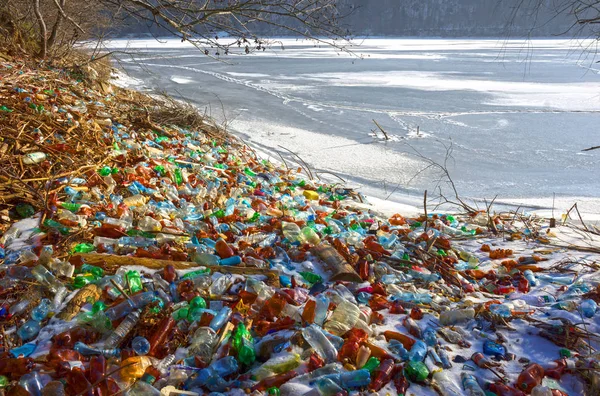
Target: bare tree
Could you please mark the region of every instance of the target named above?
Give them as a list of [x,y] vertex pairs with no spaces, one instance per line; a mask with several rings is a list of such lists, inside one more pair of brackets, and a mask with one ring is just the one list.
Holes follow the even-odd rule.
[[[264,49],[266,43],[258,34],[267,27],[278,30],[278,32],[302,36],[342,47],[341,40],[347,38],[348,32],[339,23],[344,16],[338,5],[338,0],[97,0],[93,1],[75,0],[0,0],[18,11],[18,17],[35,23],[40,58],[45,58],[62,45],[71,44],[78,40],[107,35],[103,30],[111,30],[112,25],[122,23],[144,25],[187,41],[201,49],[216,48],[226,54],[230,46],[244,47],[247,52]],[[110,18],[110,23],[100,24],[98,18]],[[234,40],[223,40],[224,36],[232,37]]]
[[568,18],[570,25],[561,33],[564,35],[584,35],[587,37],[600,37],[600,0],[498,0],[500,4],[507,4],[511,9],[511,14],[509,24],[520,16],[525,16],[529,18],[531,22],[531,32],[535,33],[536,28],[551,23],[557,18]]

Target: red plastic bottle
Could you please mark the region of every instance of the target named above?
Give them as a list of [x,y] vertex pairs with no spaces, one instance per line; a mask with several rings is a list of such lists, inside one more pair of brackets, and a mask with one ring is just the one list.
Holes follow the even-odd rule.
[[527,395],[523,392],[519,390],[509,386],[501,382],[497,382],[489,385],[489,390],[494,393],[498,396],[525,396]]
[[56,335],[52,338],[53,343],[53,347],[71,349],[73,348],[76,342],[82,342],[89,345],[95,343],[99,338],[99,333],[93,330],[90,330],[79,327],[75,328]]
[[395,372],[393,375],[393,379],[394,385],[399,396],[404,396],[410,386],[410,382],[404,377],[403,372],[403,366],[400,364],[395,367]]
[[518,288],[518,290],[522,293],[528,293],[530,288],[529,281],[525,278],[523,277],[519,279]]
[[387,309],[390,307],[390,303],[387,299],[387,298],[383,296],[378,294],[374,294],[370,300],[369,303],[370,308],[374,311],[378,311],[380,310]]
[[178,276],[173,265],[169,264],[163,270],[163,279],[166,281],[170,283],[174,282],[177,278]]
[[279,316],[281,312],[287,303],[285,299],[277,293],[271,297],[264,305],[259,313],[259,317],[265,318],[267,320],[272,321]]
[[548,368],[544,370],[545,372],[545,376],[547,376],[551,378],[559,380],[565,372],[568,367],[568,362],[566,358],[562,358],[564,359],[555,360],[556,366],[552,368]]
[[519,376],[516,384],[518,389],[528,394],[532,391],[533,388],[541,383],[545,373],[543,367],[538,364],[534,363],[528,366]]
[[324,366],[325,364],[324,360],[315,352],[313,352],[310,356],[308,366],[308,371],[311,372],[315,370]]
[[374,374],[374,377],[369,387],[372,391],[378,391],[382,388],[388,383],[389,383],[395,370],[395,365],[393,359],[387,359],[382,362]]
[[410,316],[411,318],[415,320],[420,320],[423,318],[423,314],[422,310],[418,307],[414,307],[411,309]]

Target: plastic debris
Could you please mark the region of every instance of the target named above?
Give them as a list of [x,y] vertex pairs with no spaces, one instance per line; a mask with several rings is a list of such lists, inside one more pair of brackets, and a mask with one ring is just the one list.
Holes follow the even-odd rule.
[[[18,169],[19,157],[29,173],[20,183],[48,191],[42,206],[28,190],[14,191],[16,180],[3,179],[3,191],[15,194],[13,206],[6,209],[1,243],[0,388],[33,394],[217,395],[221,394],[320,395],[365,394],[369,392],[426,394],[431,387],[443,395],[495,395],[599,393],[598,314],[600,284],[598,263],[588,252],[558,247],[557,233],[568,232],[569,227],[550,229],[539,219],[507,213],[430,214],[414,218],[387,216],[368,206],[351,189],[312,180],[285,166],[264,160],[233,137],[208,126],[183,127],[153,120],[127,96],[142,98],[119,89],[109,95],[73,81],[31,77],[3,81],[0,91],[14,99],[13,113],[2,110],[15,126],[25,114],[41,113],[58,126],[49,137],[40,122],[29,125],[26,135],[32,145],[16,148],[6,169]],[[95,142],[82,148],[76,140]]]

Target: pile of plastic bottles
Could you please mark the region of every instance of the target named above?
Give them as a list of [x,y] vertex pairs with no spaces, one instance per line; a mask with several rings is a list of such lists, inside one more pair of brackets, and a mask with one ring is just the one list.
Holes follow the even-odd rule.
[[[217,141],[200,132],[172,128],[161,131],[134,131],[109,119],[103,134],[115,147],[107,165],[79,177],[53,180],[44,219],[25,205],[17,208],[23,220],[14,224],[0,239],[2,305],[0,309],[0,386],[13,394],[50,395],[184,395],[255,394],[284,395],[408,394],[477,395],[536,395],[597,394],[600,382],[597,349],[599,278],[575,256],[558,271],[551,269],[570,253],[544,247],[552,230],[535,231],[527,224],[497,216],[492,219],[500,236],[490,234],[488,213],[459,216],[437,214],[410,219],[399,215],[384,217],[358,203],[352,190],[302,179],[297,172],[257,158],[247,147],[233,140]],[[130,257],[131,266],[114,266],[111,260],[89,262],[90,253]],[[160,269],[146,267],[142,258],[160,264]],[[195,266],[184,270],[176,264],[191,262]],[[276,270],[276,280],[264,275]]]

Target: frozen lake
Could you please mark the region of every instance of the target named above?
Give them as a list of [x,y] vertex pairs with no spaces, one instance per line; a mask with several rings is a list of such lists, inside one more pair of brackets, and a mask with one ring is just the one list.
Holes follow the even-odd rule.
[[[588,43],[560,40],[537,40],[531,41],[416,39],[369,39],[353,49],[355,55],[342,54],[327,46],[316,47],[310,42],[283,39],[284,50],[277,48],[249,55],[232,52],[218,62],[174,39],[161,43],[152,40],[114,41],[110,46],[144,51],[135,62],[124,56],[121,62],[129,75],[143,81],[136,88],[161,90],[200,106],[241,136],[247,143],[277,159],[282,146],[298,154],[317,171],[334,172],[364,193],[400,202],[419,203],[426,188],[432,197],[438,175],[429,170],[419,173],[428,163],[414,153],[441,163],[445,161],[447,147],[452,146],[452,156],[446,165],[461,196],[489,200],[498,195],[498,202],[549,209],[555,193],[557,211],[564,210],[577,201],[580,208],[589,213],[600,213],[600,151],[580,152],[584,148],[600,145],[600,69],[584,48]],[[373,119],[388,133],[390,140],[372,136],[376,128]],[[450,196],[449,186],[442,184],[443,191]]]

